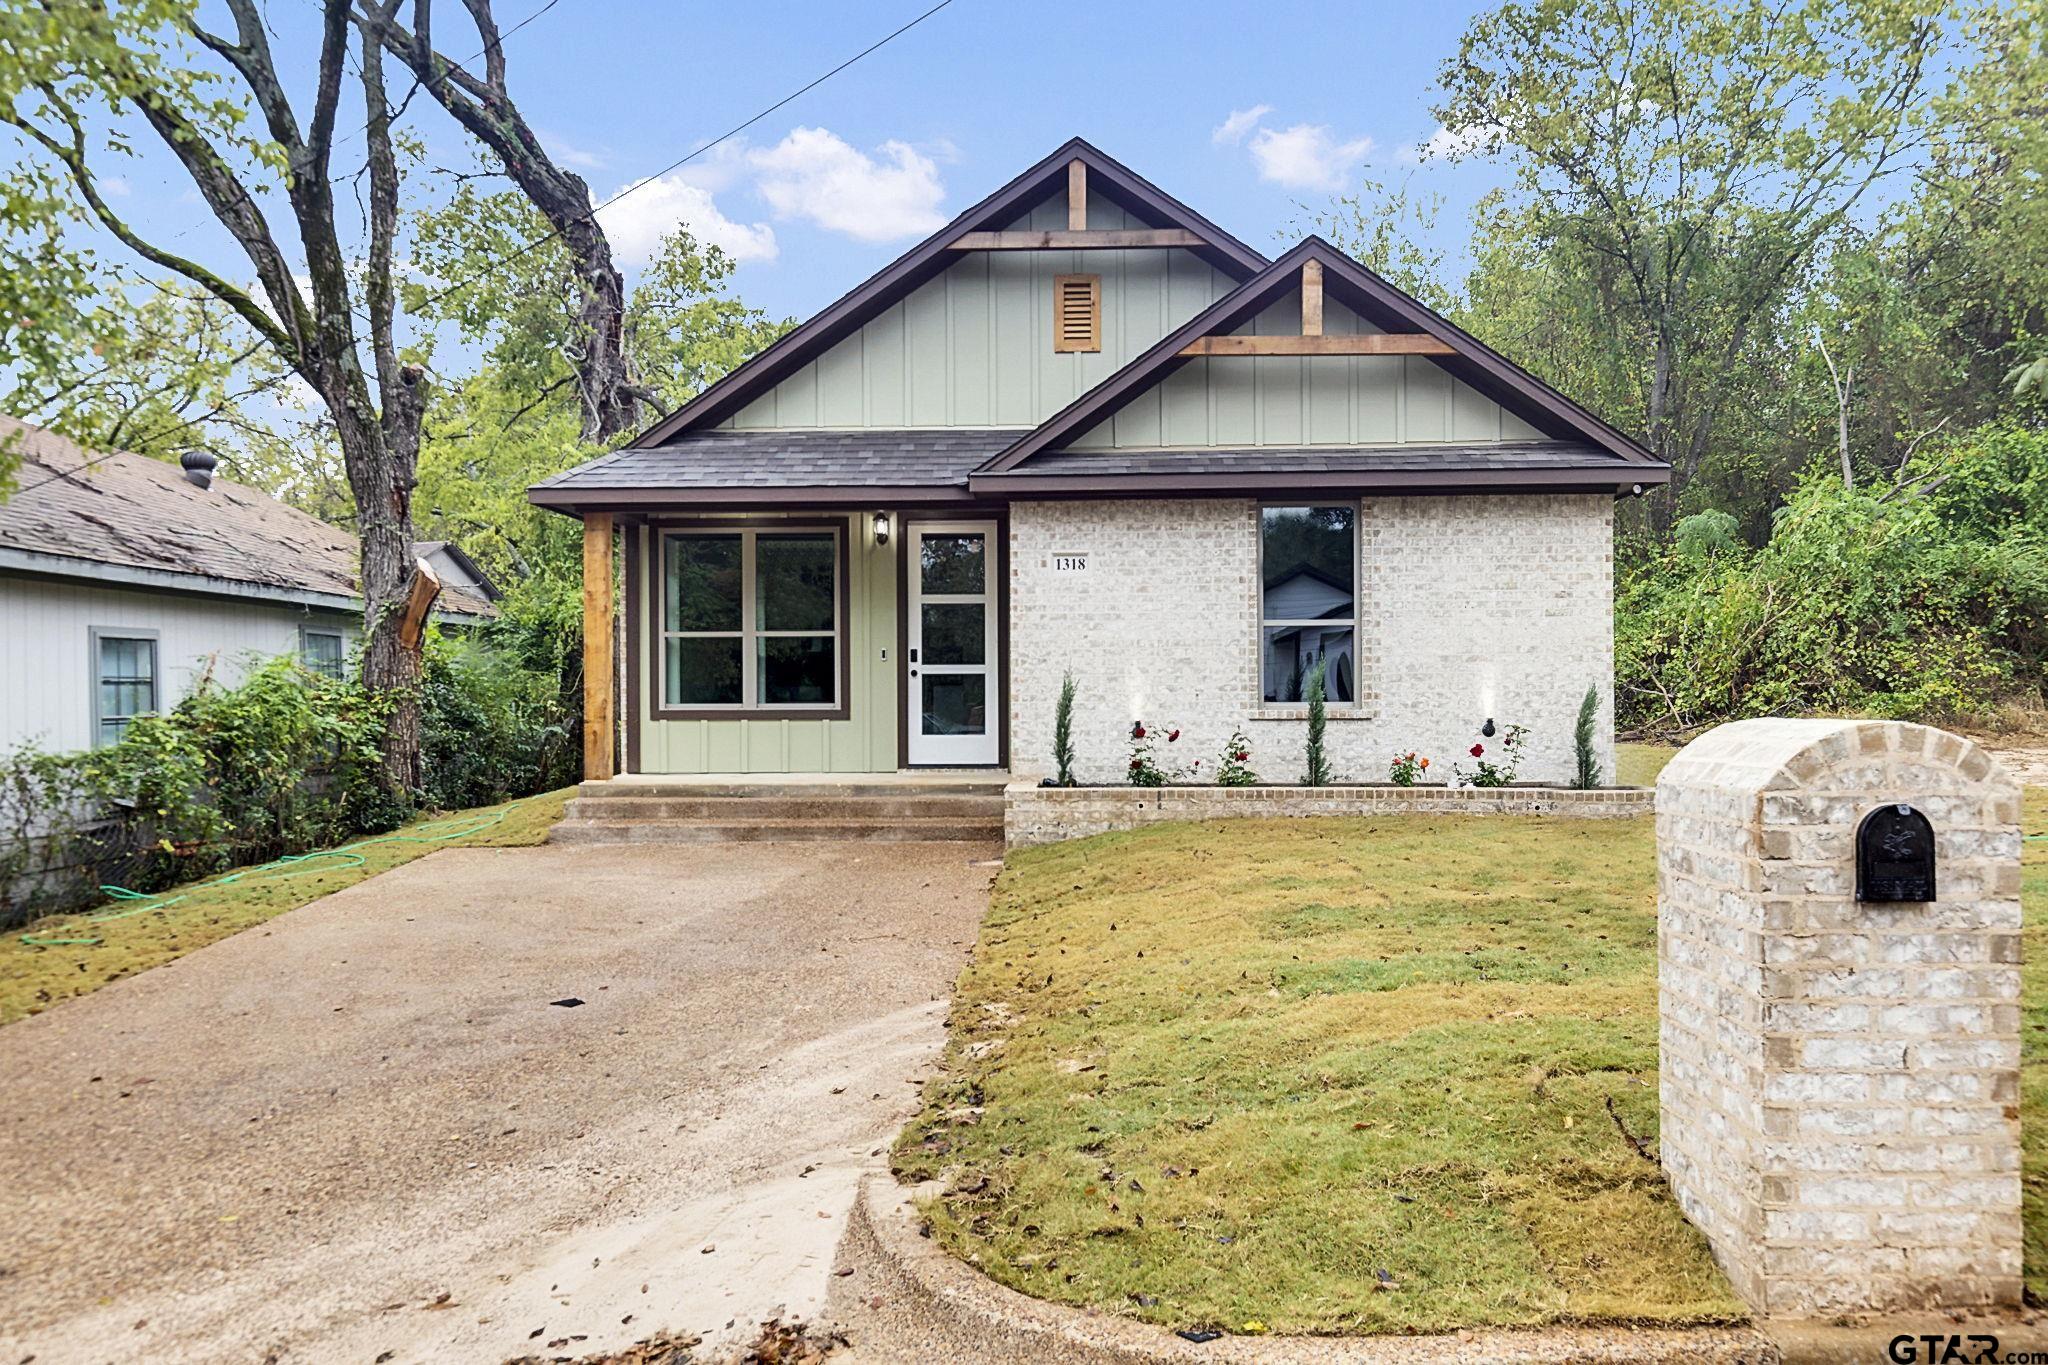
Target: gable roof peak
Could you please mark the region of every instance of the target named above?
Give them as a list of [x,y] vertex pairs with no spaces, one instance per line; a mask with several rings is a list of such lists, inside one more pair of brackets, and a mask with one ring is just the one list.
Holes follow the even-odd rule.
[[857,287],[750,359],[631,441],[632,448],[659,445],[688,431],[722,421],[899,299],[942,272],[954,259],[953,244],[967,232],[999,229],[1065,188],[1068,163],[1079,158],[1091,170],[1090,189],[1154,225],[1183,228],[1202,240],[1195,253],[1237,281],[1257,276],[1270,264],[1265,256],[1086,140],[1074,136],[966,210]]
[[1324,266],[1324,292],[1388,331],[1417,333],[1436,338],[1450,347],[1450,353],[1426,357],[1476,390],[1513,411],[1552,438],[1584,441],[1652,473],[1669,469],[1644,446],[1460,328],[1319,235],[1311,232],[1264,268],[981,467],[979,474],[1007,473],[1042,450],[1057,449],[1111,415],[1186,361],[1186,347],[1203,337],[1223,334],[1246,322],[1294,289],[1301,265],[1312,258]]

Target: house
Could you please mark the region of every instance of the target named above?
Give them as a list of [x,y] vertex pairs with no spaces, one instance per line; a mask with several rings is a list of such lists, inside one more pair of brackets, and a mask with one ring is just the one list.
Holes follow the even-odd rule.
[[[1383,780],[1395,751],[1460,757],[1490,720],[1530,727],[1524,778],[1562,780],[1572,772],[1574,716],[1589,685],[1601,693],[1600,749],[1611,765],[1611,566],[1614,503],[1669,479],[1669,469],[1636,443],[1314,236],[1271,260],[1090,145],[1077,139],[1055,151],[621,449],[532,487],[532,502],[583,519],[586,541],[587,769],[610,774],[616,723],[626,773],[888,773],[923,767],[1047,771],[1061,678],[1074,677],[1079,776],[1121,781],[1133,719],[1180,728],[1176,757],[1208,763],[1240,726],[1266,778],[1298,777],[1306,723],[1297,675],[1319,657],[1329,663],[1328,751],[1342,780]],[[623,679],[611,680],[613,533],[623,539]]]
[[[340,675],[361,629],[362,606],[356,578],[357,544],[347,533],[246,486],[215,477],[202,489],[174,465],[123,452],[95,452],[15,419],[0,416],[0,444],[20,458],[13,493],[0,503],[0,746],[31,743],[52,752],[81,749],[115,741],[134,716],[171,705],[204,676],[236,681],[254,659],[297,653],[310,667]],[[445,578],[436,616],[447,625],[472,625],[494,614],[495,590],[453,546],[437,542],[421,547],[430,565],[445,560],[465,577]]]

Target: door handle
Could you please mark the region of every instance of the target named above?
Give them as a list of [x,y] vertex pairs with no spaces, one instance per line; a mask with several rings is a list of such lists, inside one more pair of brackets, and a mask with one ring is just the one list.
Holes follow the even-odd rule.
[[909,677],[918,677],[918,670],[915,668],[911,668],[909,671]]
[[919,661],[919,649],[914,647],[909,650],[911,664]]

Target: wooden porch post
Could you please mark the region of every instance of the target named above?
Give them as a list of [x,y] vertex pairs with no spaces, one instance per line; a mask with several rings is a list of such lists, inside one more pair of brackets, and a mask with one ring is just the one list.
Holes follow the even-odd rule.
[[592,513],[584,518],[582,601],[583,605],[584,723],[583,733],[584,775],[587,780],[603,780],[615,776],[614,658],[613,519],[610,514]]

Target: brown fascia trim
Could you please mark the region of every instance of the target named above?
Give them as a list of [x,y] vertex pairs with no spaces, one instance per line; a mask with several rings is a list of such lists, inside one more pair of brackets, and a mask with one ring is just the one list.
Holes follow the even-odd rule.
[[1224,333],[1250,319],[1296,286],[1302,265],[1311,259],[1323,264],[1325,293],[1354,306],[1362,299],[1367,317],[1391,315],[1398,325],[1440,337],[1457,348],[1457,355],[1431,359],[1491,398],[1517,408],[1533,404],[1551,417],[1559,429],[1549,433],[1587,440],[1634,464],[1661,465],[1648,450],[1389,284],[1317,236],[1310,236],[1272,263],[1266,270],[1217,302],[983,465],[974,477],[1011,472],[1034,454],[1064,445],[1163,380],[1189,358],[1180,353],[1200,337]]
[[971,500],[973,495],[964,486],[801,486],[686,488],[616,488],[580,489],[540,487],[527,491],[530,504],[574,516],[607,512],[658,512],[663,510],[744,509],[770,506],[843,511],[868,507],[889,508],[955,504]]
[[1289,493],[1414,495],[1491,493],[1608,492],[1621,497],[1670,480],[1669,466],[1644,467],[1617,463],[1614,469],[1414,470],[1337,473],[1324,471],[1133,474],[976,474],[969,485],[977,495],[1007,497],[1093,497]]
[[722,421],[800,366],[859,328],[875,311],[942,272],[959,258],[949,247],[962,234],[1029,209],[1053,193],[1065,189],[1068,163],[1078,159],[1089,167],[1091,188],[1140,217],[1194,230],[1209,243],[1195,252],[1236,279],[1249,279],[1268,266],[1264,256],[1090,144],[1074,138],[982,200],[815,316],[787,333],[628,444],[641,447],[660,445],[684,431]]

